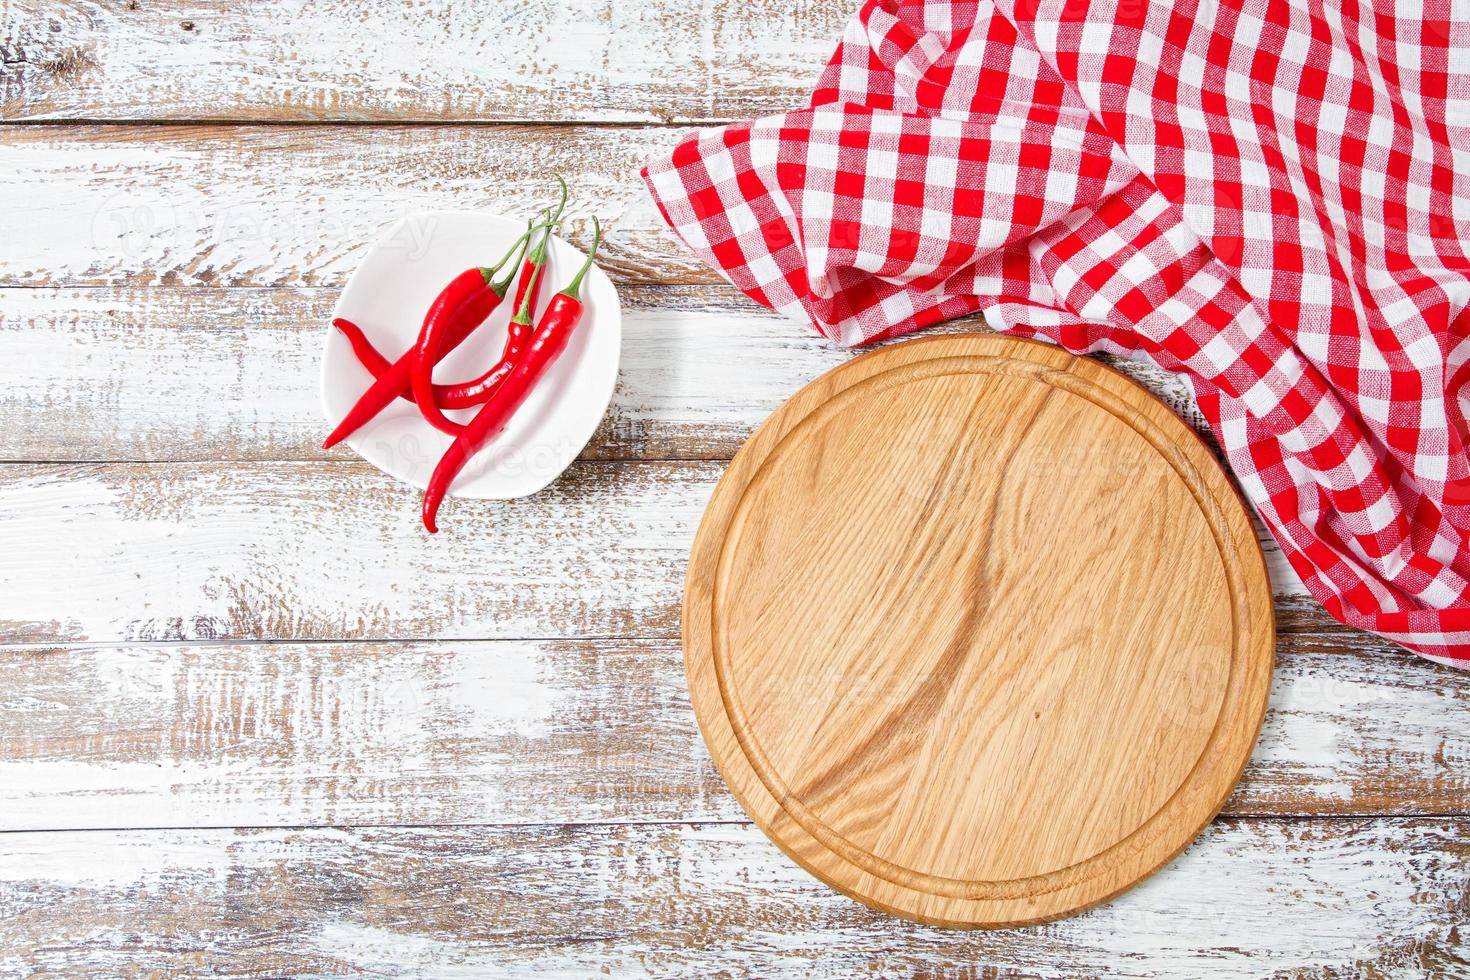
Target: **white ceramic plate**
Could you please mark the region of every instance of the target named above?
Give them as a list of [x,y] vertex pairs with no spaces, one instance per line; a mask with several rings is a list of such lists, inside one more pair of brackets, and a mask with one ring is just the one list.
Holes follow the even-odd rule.
[[[551,483],[575,458],[594,433],[611,400],[619,364],[622,318],[617,293],[606,275],[594,266],[582,285],[585,313],[567,348],[504,429],[462,472],[449,490],[453,496],[505,499],[531,495]],[[415,341],[427,306],[450,279],[465,269],[497,262],[525,230],[525,221],[474,212],[435,212],[407,216],[371,249],[342,292],[333,315],[354,321],[384,356],[393,361]],[[344,442],[361,456],[388,474],[422,489],[452,438],[426,423],[414,405],[400,398]],[[329,429],[337,425],[372,381],[339,331],[328,324],[321,382],[322,402]],[[434,381],[456,383],[478,377],[499,359],[511,314],[512,292],[485,324],[435,368]],[[586,254],[559,238],[553,238],[536,315],[555,292],[565,286],[584,260]],[[446,411],[447,416],[463,423],[473,417],[474,410]]]

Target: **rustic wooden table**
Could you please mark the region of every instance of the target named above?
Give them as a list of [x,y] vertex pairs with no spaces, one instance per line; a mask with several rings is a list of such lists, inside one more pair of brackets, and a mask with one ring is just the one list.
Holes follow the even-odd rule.
[[[1470,689],[1464,677],[1332,624],[1273,559],[1282,633],[1272,705],[1254,760],[1223,814],[1185,854],[1135,892],[1078,919],[1005,933],[961,933],[920,927],[869,911],[808,878],[753,829],[713,771],[690,714],[679,651],[677,610],[691,533],[724,463],[758,422],[801,384],[849,356],[725,287],[664,230],[635,173],[691,126],[770,112],[799,103],[854,1],[425,3],[3,0],[0,12],[0,758],[0,973],[503,974],[1078,976],[1445,976],[1470,973]],[[525,213],[545,196],[550,172],[565,172],[578,190],[569,235],[585,241],[591,204],[611,221],[604,259],[627,308],[623,371],[611,415],[582,459],[546,493],[514,503],[456,503],[452,527],[431,542],[417,525],[418,496],[343,451],[323,454],[316,379],[325,322],[343,280],[388,221],[411,210],[481,207]],[[1129,371],[1190,413],[1176,380],[1135,367]]]

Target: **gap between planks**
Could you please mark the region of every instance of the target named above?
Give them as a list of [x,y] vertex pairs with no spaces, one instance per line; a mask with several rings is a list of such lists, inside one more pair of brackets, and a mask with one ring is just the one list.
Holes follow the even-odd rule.
[[451,120],[411,119],[374,120],[252,119],[247,117],[218,119],[200,116],[164,119],[136,118],[91,119],[83,117],[21,119],[0,119],[0,129],[85,127],[90,129],[127,128],[217,128],[283,129],[298,128],[349,129],[426,129],[570,128],[595,130],[670,129],[714,127],[728,125],[732,120],[718,117],[611,121],[571,119],[525,118]]
[[[163,825],[136,825],[0,829],[0,840],[14,835],[84,835],[88,834],[258,832],[371,831],[378,830],[507,831],[564,830],[612,828],[672,828],[723,827],[759,830],[751,820],[690,817],[686,819],[642,820],[617,820],[410,822],[263,823]],[[1318,814],[1280,814],[1243,812],[1218,814],[1200,831],[1200,835],[1208,834],[1212,828],[1241,825],[1331,825],[1335,823],[1372,821],[1391,825],[1440,824],[1453,827],[1470,819],[1470,811],[1427,814],[1344,811]]]

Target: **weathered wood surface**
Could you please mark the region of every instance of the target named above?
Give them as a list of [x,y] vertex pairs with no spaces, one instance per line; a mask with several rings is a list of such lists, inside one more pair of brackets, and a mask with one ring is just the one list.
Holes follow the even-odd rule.
[[[0,461],[304,460],[345,457],[319,449],[325,430],[318,393],[322,348],[337,291],[322,289],[243,289],[227,291],[152,287],[123,289],[0,289],[0,362],[6,369],[6,385],[0,389]],[[583,457],[603,459],[729,459],[761,421],[802,385],[851,357],[807,327],[777,316],[726,285],[624,288],[624,331],[620,377],[609,415]],[[1115,362],[1203,430],[1184,382],[1169,373],[1132,362]],[[949,330],[985,329],[976,317],[944,327]]]
[[[184,284],[238,286],[341,286],[373,242],[403,215],[439,210],[478,209],[528,216],[554,200],[557,172],[575,189],[563,232],[578,241],[586,237],[594,207],[607,231],[598,263],[619,282],[719,282],[663,224],[638,172],[649,159],[673,146],[683,130],[664,127],[594,128],[571,126],[286,126],[0,126],[0,172],[5,175],[6,201],[0,212],[0,286]],[[413,235],[432,235],[433,223],[412,225]]]
[[423,2],[363,4],[354,0],[277,0],[267,3],[6,0],[0,7],[0,119],[363,121],[457,120],[664,121],[738,118],[786,109],[803,102],[854,4],[849,0],[712,0],[692,4],[684,0],[531,0],[511,4]]
[[906,975],[961,977],[1234,977],[1291,976],[1452,977],[1470,973],[1470,913],[1464,884],[1470,871],[1470,827],[1464,820],[1319,820],[1218,822],[1163,872],[1106,906],[1075,919],[1027,929],[977,933],[921,927],[873,912],[820,885],[745,824],[323,830],[248,830],[8,834],[0,858],[0,909],[4,909],[0,970],[21,974],[223,972],[237,976],[308,974],[589,977],[601,974],[693,977]]
[[[804,382],[849,356],[738,298],[672,238],[643,194],[636,170],[694,124],[774,112],[802,101],[853,1],[521,4],[190,3],[0,0],[0,365],[0,660],[0,829],[16,830],[0,849],[0,975],[58,972],[554,974],[1058,976],[1467,976],[1469,756],[1463,676],[1330,625],[1269,548],[1283,629],[1271,710],[1245,781],[1201,842],[1143,888],[1074,922],[987,936],[926,930],[868,912],[813,882],[741,822],[739,811],[714,773],[691,721],[677,649],[677,607],[689,538],[723,464],[757,423]],[[578,465],[548,493],[516,504],[452,503],[450,530],[431,546],[417,531],[415,494],[319,448],[316,372],[324,317],[365,247],[400,214],[442,208],[533,209],[562,170],[578,190],[567,234],[581,239],[593,204],[612,229],[605,257],[629,307],[622,379],[609,422]],[[1177,380],[1128,368],[1198,424]],[[36,125],[43,120],[192,122],[206,125]],[[422,122],[411,126],[274,125],[333,121]],[[349,824],[459,824],[346,830]],[[229,830],[245,824],[317,828]]]
[[361,462],[342,463],[22,465],[0,467],[0,513],[6,514],[6,547],[0,554],[0,633],[10,641],[89,640],[460,638],[675,635],[682,571],[692,531],[721,468],[720,464],[575,464],[550,490],[513,502],[451,500],[442,517],[443,533],[432,538],[421,529],[418,492]]
[[[424,534],[419,518],[420,494],[364,463],[217,463],[0,464],[0,511],[6,522],[6,547],[0,550],[0,642],[470,638],[676,637],[685,565],[695,529],[724,464],[710,462],[576,463],[545,492],[516,501],[453,500],[445,507],[438,536]],[[1269,540],[1268,563],[1282,612],[1324,622]],[[416,459],[416,445],[398,447]]]
[[[744,819],[708,760],[689,706],[678,644],[669,640],[391,643],[0,648],[0,830],[166,827],[446,824]],[[1301,634],[1282,637],[1270,710],[1251,765],[1224,812],[1237,815],[1470,814],[1470,695],[1450,672],[1364,636]]]

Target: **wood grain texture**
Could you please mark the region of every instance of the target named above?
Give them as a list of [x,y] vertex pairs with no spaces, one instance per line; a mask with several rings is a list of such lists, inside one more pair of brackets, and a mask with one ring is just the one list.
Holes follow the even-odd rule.
[[1245,508],[1211,452],[1164,404],[1117,372],[1049,345],[1008,337],[972,334],[915,340],[866,354],[820,377],[783,404],[736,455],[701,521],[688,568],[682,623],[691,699],[713,759],[754,822],[804,868],[867,905],[932,924],[998,928],[1069,916],[1132,887],[1179,852],[1224,804],[1251,753],[1269,692],[1275,634],[1266,568]]
[[[673,146],[683,132],[673,128],[485,127],[0,126],[0,172],[6,173],[6,207],[0,210],[0,286],[130,285],[341,286],[367,250],[399,218],[422,211],[483,209],[511,215],[529,215],[555,200],[553,174],[562,173],[576,193],[568,207],[564,235],[582,244],[590,238],[590,215],[595,207],[606,233],[598,264],[618,282],[713,282],[719,279],[667,230],[638,173],[647,160]],[[432,223],[413,226],[415,236],[433,235]]]
[[0,636],[11,642],[59,640],[314,639],[672,635],[688,539],[720,467],[716,464],[584,464],[574,466],[547,491],[513,502],[452,500],[455,531],[430,538],[417,520],[419,493],[363,463],[210,465],[134,464],[0,467],[0,511],[7,523],[7,547],[0,555]]
[[738,818],[702,750],[688,705],[676,646],[668,641],[302,644],[0,649],[7,693],[0,695],[0,830],[121,827],[298,826]]
[[[0,648],[0,830],[173,827],[437,824],[743,819],[742,812],[712,768],[690,709],[677,640],[82,646]],[[1235,815],[1470,814],[1470,694],[1453,673],[1361,634],[1289,634],[1280,639],[1270,705],[1255,754],[1224,812]]]
[[[0,459],[110,465],[0,466],[0,827],[729,819],[739,814],[700,747],[679,675],[674,606],[691,531],[721,465],[579,465],[538,505],[476,512],[484,530],[431,553],[402,537],[417,504],[362,466],[315,462],[317,327],[365,245],[400,214],[437,207],[525,208],[543,198],[547,169],[563,168],[584,193],[571,230],[580,239],[591,201],[613,222],[609,270],[621,285],[691,284],[637,295],[616,409],[587,455],[605,459],[724,460],[789,392],[848,356],[734,298],[667,233],[642,194],[635,170],[682,135],[678,128],[596,128],[575,123],[716,121],[781,110],[803,99],[852,3],[616,3],[476,5],[0,0],[0,289],[0,314]],[[747,825],[637,825],[6,834],[0,853],[0,973],[483,975],[538,968],[549,974],[1051,976],[1454,976],[1467,974],[1466,822],[1443,820],[1222,821],[1170,870],[1118,902],[1066,924],[976,937],[913,927],[865,911],[799,872]],[[1278,614],[1288,627],[1261,744],[1227,811],[1276,814],[1467,813],[1467,703],[1461,678],[1354,631],[1334,630],[1278,563]],[[40,120],[549,122],[567,126],[4,126]],[[181,644],[169,639],[484,635],[642,636],[615,640]],[[1178,381],[1140,371],[1148,384],[1188,411]]]
[[1454,977],[1470,971],[1470,907],[1464,886],[1470,871],[1470,828],[1465,821],[1345,820],[1299,823],[1228,821],[1214,825],[1167,870],[1115,902],[1073,920],[1025,929],[974,934],[913,925],[864,909],[794,867],[749,825],[653,825],[450,829],[268,830],[7,835],[0,868],[0,972],[65,974],[229,973],[234,976],[324,975],[543,976],[651,975],[663,977],[800,976],[831,980],[859,975],[947,977]]
[[[194,288],[0,289],[0,363],[6,364],[6,385],[0,391],[0,461],[309,460],[339,457],[319,449],[323,430],[318,388],[323,339],[336,297],[333,288],[199,290]],[[623,288],[624,334],[619,384],[607,418],[583,457],[603,459],[729,459],[759,423],[796,389],[853,356],[808,329],[759,306],[728,285]],[[1159,395],[1201,432],[1205,426],[1183,382],[1172,374],[1136,362],[1111,362]],[[925,333],[985,329],[978,318],[966,318]]]
[[[716,462],[577,463],[542,494],[511,502],[452,500],[454,529],[431,539],[418,523],[419,494],[364,463],[0,464],[0,518],[6,527],[6,547],[0,550],[0,643],[90,641],[631,637],[675,637],[685,565],[694,530],[724,465]],[[1280,613],[1308,628],[1320,628],[1325,620],[1268,541],[1267,556]]]
[[533,0],[507,5],[457,5],[441,2],[365,4],[343,0],[285,0],[260,5],[212,1],[120,3],[8,0],[0,6],[0,119],[363,121],[457,120],[662,121],[739,118],[787,109],[804,101],[853,6],[843,0],[812,0],[794,5],[774,0],[628,3],[617,0]]

